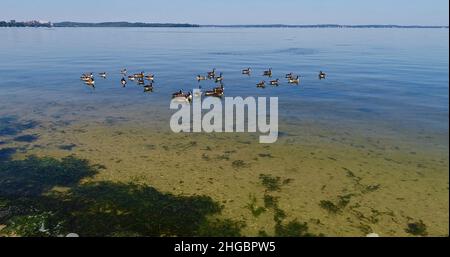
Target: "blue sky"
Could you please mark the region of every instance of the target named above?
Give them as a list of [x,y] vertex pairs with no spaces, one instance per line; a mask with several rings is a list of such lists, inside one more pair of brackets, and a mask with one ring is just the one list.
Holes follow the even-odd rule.
[[291,24],[321,24],[328,23],[351,24],[388,24],[411,25],[449,25],[449,0],[119,0],[0,0],[0,20],[28,20],[32,19],[56,21],[132,21],[155,22],[183,22],[201,24],[272,24],[276,23]]

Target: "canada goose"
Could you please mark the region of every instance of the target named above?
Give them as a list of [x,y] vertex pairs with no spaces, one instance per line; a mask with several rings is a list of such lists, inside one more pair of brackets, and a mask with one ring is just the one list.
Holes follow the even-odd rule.
[[265,88],[265,81],[261,81],[260,83],[257,83],[257,87],[260,88]]
[[139,79],[137,83],[139,85],[145,85],[145,81],[143,79]]
[[91,77],[87,77],[83,75],[83,77],[82,75],[80,79],[85,82],[91,80]]
[[205,92],[205,96],[222,97],[224,94],[224,86],[222,85],[219,87],[217,87],[212,90],[207,91]]
[[126,75],[127,73],[127,69],[125,68],[120,71],[120,72],[122,75]]
[[153,90],[153,83],[151,83],[149,84],[144,86],[144,92],[152,92]]
[[265,76],[272,77],[272,68],[271,68],[268,70],[264,71],[263,75]]
[[147,75],[146,74],[145,79],[150,81],[154,81],[154,75],[152,74],[148,74],[150,75]]
[[289,79],[293,77],[294,76],[292,72],[287,74],[286,73],[285,78]]
[[320,71],[319,75],[319,79],[326,79],[327,74],[322,71]]
[[123,77],[122,76],[121,83],[123,87],[125,87],[127,83],[126,79]]
[[103,72],[99,73],[100,76],[101,77],[105,79],[106,79],[107,73],[106,72]]
[[215,67],[212,71],[207,73],[208,74],[208,78],[211,79],[215,78],[216,74],[216,69]]
[[183,91],[181,90],[172,94],[172,98],[180,97],[184,95]]
[[198,82],[208,79],[204,76],[198,75],[197,76],[196,78]]
[[218,78],[217,76],[215,80],[216,83],[224,81],[223,80],[223,76],[221,72]]
[[295,78],[293,77],[289,78],[288,81],[289,84],[299,84],[300,80],[298,74]]
[[242,70],[242,74],[246,75],[250,75],[251,73],[251,68],[250,67]]
[[278,86],[279,84],[279,79],[274,80],[270,81],[270,84],[273,86]]
[[89,80],[85,81],[85,85],[86,84],[90,86],[94,86],[95,84],[95,80],[96,79],[92,78]]
[[81,80],[86,81],[91,79],[94,78],[93,73],[88,73],[90,74],[84,73],[86,74],[82,74],[81,78],[80,76]]
[[134,77],[139,79],[144,78],[145,74],[144,76],[144,72],[139,73],[135,74],[134,73]]
[[190,92],[186,93],[182,93],[184,92],[181,90],[180,91],[172,94],[172,98],[178,100],[190,102],[192,101],[192,94]]

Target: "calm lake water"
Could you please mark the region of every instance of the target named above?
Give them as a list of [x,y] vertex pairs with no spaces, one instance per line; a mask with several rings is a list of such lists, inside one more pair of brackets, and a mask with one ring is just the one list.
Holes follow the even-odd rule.
[[[278,233],[273,218],[283,210],[282,225],[295,220],[308,222],[311,232],[318,234],[345,236],[363,236],[371,232],[389,236],[430,235],[448,235],[448,227],[449,39],[449,29],[320,29],[182,28],[0,28],[0,161],[11,158],[24,158],[30,154],[60,158],[73,154],[94,164],[105,165],[105,170],[86,180],[140,183],[153,186],[158,190],[184,196],[205,195],[224,205],[222,216],[247,224],[240,233],[251,236]],[[171,93],[181,89],[190,90],[199,86],[195,78],[198,74],[204,75],[213,68],[224,74],[225,96],[279,96],[280,134],[279,142],[271,145],[259,144],[256,135],[174,134],[169,129]],[[130,74],[143,71],[155,74],[154,93],[148,93],[131,81],[122,89],[120,82],[122,68],[127,68]],[[85,235],[115,235],[126,232],[132,235],[159,235],[163,232],[115,231],[127,226],[119,223],[106,225],[95,230],[86,229]],[[263,70],[273,68],[273,79],[280,78],[282,82],[279,87],[256,88],[256,83],[269,79],[262,76]],[[96,76],[95,90],[80,82],[81,73],[108,72],[106,80]],[[303,76],[299,86],[288,85],[283,76],[290,72]],[[115,198],[128,209],[128,200],[133,198],[138,204],[142,197],[120,194]],[[144,216],[139,210],[151,211],[137,207],[123,212]],[[216,87],[213,81],[202,81],[200,85],[205,89]],[[256,215],[254,209],[266,202],[266,212]],[[176,227],[164,235],[200,235],[191,233],[179,234]],[[253,76],[243,76],[240,71],[252,66]],[[322,70],[328,74],[327,80],[318,80],[318,73]],[[83,228],[67,227],[68,232],[83,233]],[[0,171],[8,174],[11,165],[0,166]],[[267,196],[277,200],[269,206]],[[142,222],[133,216],[128,222]],[[102,197],[96,193],[85,198]],[[265,188],[275,182],[275,189]],[[5,181],[20,181],[14,178]]]
[[[25,113],[47,102],[84,104],[94,102],[103,106],[116,103],[133,105],[137,108],[168,108],[171,93],[179,89],[190,90],[198,86],[194,79],[197,74],[203,74],[215,67],[224,74],[227,96],[280,96],[280,115],[291,120],[305,119],[336,120],[343,122],[389,123],[392,128],[416,129],[429,131],[448,132],[448,77],[448,29],[244,29],[197,28],[193,29],[105,28],[0,29],[0,75],[0,101],[3,115],[7,114],[11,105],[22,105]],[[143,94],[141,88],[130,85],[125,89],[120,88],[120,71],[124,66],[131,72],[147,71],[156,74],[155,92],[151,95]],[[305,76],[300,86],[290,86],[283,82],[279,88],[256,89],[255,84],[264,79],[261,75],[262,71],[270,67],[274,69],[274,78],[280,78],[284,82],[284,74],[291,72]],[[82,72],[106,72],[110,74],[107,80],[98,79],[95,92],[81,83],[79,79]],[[248,66],[253,68],[254,74],[250,77],[241,76],[240,70]],[[319,81],[316,76],[321,69],[330,74],[327,80]],[[201,83],[204,88],[213,87],[213,83]]]

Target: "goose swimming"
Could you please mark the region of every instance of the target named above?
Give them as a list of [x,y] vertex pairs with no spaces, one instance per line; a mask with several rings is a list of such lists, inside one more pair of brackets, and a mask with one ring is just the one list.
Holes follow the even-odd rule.
[[257,86],[256,84],[257,88],[265,88],[265,81],[261,81],[260,83],[257,83]]
[[100,76],[101,77],[105,79],[106,79],[107,73],[106,72],[103,72],[99,73]]
[[274,80],[270,81],[270,85],[274,86],[278,86],[279,84],[279,79]]
[[213,69],[213,70],[207,73],[208,74],[208,78],[211,79],[215,78],[216,74],[216,68]]
[[189,93],[183,93],[183,92],[181,89],[180,91],[172,94],[172,98],[178,100],[185,102],[185,101],[188,102],[192,101],[192,95],[189,91]]
[[272,77],[272,68],[271,68],[268,70],[264,71],[263,75],[265,76]]
[[145,85],[145,81],[143,79],[139,79],[137,83],[139,85]]
[[153,83],[151,83],[149,84],[144,86],[144,92],[152,92],[153,90]]
[[129,78],[128,79],[132,81],[136,80],[135,79],[135,77],[131,75],[127,77]]
[[285,78],[289,79],[293,77],[294,75],[292,72],[287,74],[286,73]]
[[220,97],[222,97],[224,94],[224,86],[222,85],[219,87],[217,87],[212,90],[207,91],[205,92],[205,96]]
[[127,73],[127,69],[125,68],[120,71],[120,72],[122,75],[126,75]]
[[127,83],[126,79],[123,77],[122,76],[121,83],[123,87],[125,87]]
[[216,83],[224,81],[223,80],[223,76],[221,72],[218,78],[217,76],[215,80]]
[[146,74],[145,79],[150,81],[154,81],[154,75],[152,74],[148,74],[150,75],[147,75]]
[[95,84],[95,80],[96,79],[92,78],[90,79],[86,81],[85,80],[85,84],[89,85],[90,86],[94,86]]
[[289,84],[299,84],[300,82],[300,81],[298,74],[295,78],[293,77],[289,78],[288,81]]
[[198,82],[208,79],[204,76],[198,75],[197,76],[196,78]]
[[251,68],[250,67],[242,70],[242,74],[246,75],[250,75],[251,73]]
[[132,75],[136,78],[140,79],[144,78],[145,75],[144,72],[139,73]]
[[319,75],[319,79],[326,79],[327,74],[322,71],[320,71]]

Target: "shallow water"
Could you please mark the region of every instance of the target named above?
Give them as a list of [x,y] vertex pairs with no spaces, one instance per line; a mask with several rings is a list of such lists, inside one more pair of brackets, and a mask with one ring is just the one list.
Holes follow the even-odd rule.
[[[448,29],[241,29],[207,28],[186,29],[120,28],[72,28],[34,29],[1,28],[0,33],[0,74],[3,79],[0,84],[0,159],[21,158],[27,155],[62,157],[72,154],[107,167],[89,181],[133,182],[151,185],[161,191],[181,195],[207,195],[224,206],[221,216],[244,222],[243,235],[273,234],[275,209],[267,208],[263,214],[255,216],[248,207],[254,197],[255,205],[264,206],[264,195],[279,197],[279,207],[287,214],[282,222],[297,220],[308,223],[311,232],[324,235],[360,236],[372,231],[387,236],[407,236],[407,223],[424,221],[429,235],[448,235],[448,84]],[[169,129],[169,102],[171,93],[180,89],[191,90],[199,86],[194,77],[215,67],[224,73],[226,96],[279,96],[280,138],[274,145],[260,145],[256,134],[173,134]],[[126,88],[121,88],[119,71],[125,66],[132,73],[143,71],[155,73],[155,92],[146,95],[140,87],[129,82]],[[261,72],[270,67],[274,69],[274,78],[283,79],[285,73],[292,72],[305,76],[299,86],[283,84],[275,88],[257,89],[255,84],[263,79]],[[78,79],[83,72],[106,72],[108,79],[97,78],[95,90],[84,85]],[[289,181],[273,192],[261,185],[261,173]],[[240,69],[251,66],[255,73],[249,77],[241,75]],[[335,213],[324,208],[326,200],[340,209]],[[321,69],[329,74],[327,80],[318,80],[317,75]],[[200,83],[204,89],[215,86],[210,80]],[[339,204],[342,198],[349,199],[345,206]]]

